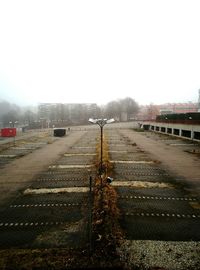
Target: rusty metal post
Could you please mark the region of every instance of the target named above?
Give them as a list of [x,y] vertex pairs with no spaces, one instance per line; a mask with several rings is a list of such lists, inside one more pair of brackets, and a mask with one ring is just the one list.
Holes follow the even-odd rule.
[[100,176],[103,172],[103,126],[100,126],[101,132],[101,145],[100,160]]
[[89,181],[90,190],[89,193],[89,253],[91,257],[93,251],[92,236],[92,204],[93,206],[92,201],[92,176],[90,176]]

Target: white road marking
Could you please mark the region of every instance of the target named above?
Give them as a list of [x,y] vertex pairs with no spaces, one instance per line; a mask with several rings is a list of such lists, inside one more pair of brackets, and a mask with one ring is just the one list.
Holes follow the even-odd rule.
[[128,164],[152,164],[156,162],[152,161],[130,161],[116,160],[110,160],[111,163],[115,163]]
[[90,168],[95,166],[93,165],[84,165],[80,164],[82,165],[53,165],[49,166],[49,169],[74,169],[78,168],[76,169],[81,168]]
[[149,217],[166,217],[166,216],[171,218],[186,219],[191,218],[195,219],[199,219],[200,217],[200,215],[190,214],[192,215],[188,214],[184,214],[164,213],[159,214],[161,213],[134,213],[126,212],[125,215],[128,216],[132,216]]
[[[48,194],[55,193],[53,194],[64,193],[84,193],[89,192],[90,189],[87,187],[65,187],[61,188],[47,188],[31,189],[30,188],[26,189],[23,193],[24,195],[37,194]],[[36,208],[39,205],[35,205]]]
[[[173,186],[167,183],[154,182],[142,181],[114,181],[110,184],[113,186],[118,187],[127,187],[144,188],[173,188]],[[158,199],[158,197],[154,197],[157,199]]]

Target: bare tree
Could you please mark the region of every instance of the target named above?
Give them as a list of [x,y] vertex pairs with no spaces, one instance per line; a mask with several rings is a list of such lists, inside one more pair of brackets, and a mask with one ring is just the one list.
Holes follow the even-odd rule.
[[12,124],[14,123],[18,121],[19,121],[19,113],[15,110],[10,110],[8,113],[4,114],[2,118],[3,124],[5,126],[9,126],[11,122]]
[[36,114],[35,114],[30,110],[26,110],[23,115],[22,117],[23,121],[23,123],[28,124],[29,126],[35,121],[37,117]]
[[135,100],[129,97],[125,98],[118,101],[112,101],[108,103],[105,107],[105,111],[104,113],[105,117],[110,118],[114,118],[121,121],[126,121],[131,119],[139,110],[139,106]]
[[105,116],[108,118],[114,118],[119,120],[121,115],[121,106],[119,101],[112,101],[108,103],[105,108]]
[[130,120],[133,116],[134,118],[134,116],[139,110],[139,106],[135,100],[129,97],[126,98],[121,100],[120,101],[121,109],[121,113],[126,113],[127,115],[127,120]]
[[151,120],[155,120],[157,115],[159,115],[159,111],[157,106],[152,104],[150,104],[147,109],[147,119]]

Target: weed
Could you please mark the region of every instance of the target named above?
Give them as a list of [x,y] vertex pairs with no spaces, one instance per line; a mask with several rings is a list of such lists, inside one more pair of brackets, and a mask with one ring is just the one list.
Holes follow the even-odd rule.
[[[94,249],[94,253],[93,255],[100,265],[110,263],[111,265],[118,260],[116,249],[120,242],[123,238],[123,234],[120,227],[118,222],[120,215],[119,209],[117,207],[117,194],[114,188],[107,181],[107,176],[111,173],[112,169],[112,165],[109,161],[108,146],[104,137],[103,144],[103,164],[105,169],[103,174],[96,177],[95,181],[94,194],[93,217],[93,229]],[[97,148],[97,156],[96,165],[98,169],[100,157],[100,146],[98,143]]]

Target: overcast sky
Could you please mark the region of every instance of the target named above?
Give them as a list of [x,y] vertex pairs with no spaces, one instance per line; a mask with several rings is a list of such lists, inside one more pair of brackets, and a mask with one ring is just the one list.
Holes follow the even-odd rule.
[[130,96],[140,104],[197,101],[200,87],[200,0],[151,0],[123,1],[112,0],[71,1],[31,0],[0,0],[0,99],[4,99],[21,104],[35,104],[39,102],[61,102],[65,103],[80,102],[95,102],[99,104],[105,104],[109,101]]

